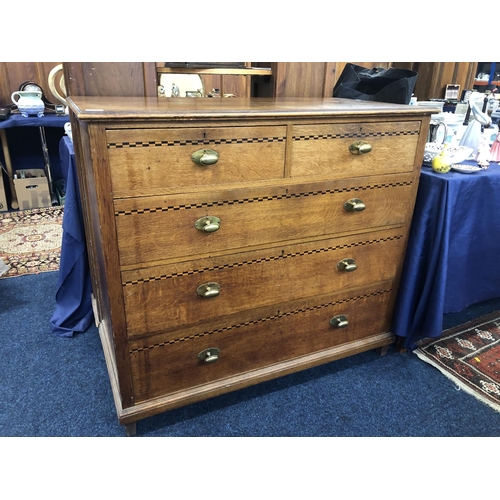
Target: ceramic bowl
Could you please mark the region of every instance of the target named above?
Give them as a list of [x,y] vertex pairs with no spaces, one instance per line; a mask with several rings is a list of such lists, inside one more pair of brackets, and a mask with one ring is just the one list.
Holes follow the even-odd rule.
[[[460,163],[468,159],[473,152],[473,149],[468,147],[462,146],[448,148],[447,152],[451,162],[455,164]],[[424,153],[423,164],[427,166],[432,166],[432,159],[441,153],[443,149],[443,145],[435,143],[427,143],[425,147]]]

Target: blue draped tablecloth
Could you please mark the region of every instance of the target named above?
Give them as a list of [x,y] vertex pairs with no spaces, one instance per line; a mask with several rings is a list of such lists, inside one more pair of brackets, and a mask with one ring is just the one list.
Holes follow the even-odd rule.
[[6,120],[0,121],[0,129],[3,129],[17,127],[64,127],[64,124],[70,121],[70,119],[68,115],[47,114],[42,117],[32,116],[24,117],[20,114],[16,114],[12,113]]
[[63,173],[66,180],[66,194],[64,206],[62,229],[63,229],[58,286],[56,294],[56,308],[51,319],[52,333],[64,337],[71,337],[77,332],[83,332],[89,327],[94,318],[91,301],[91,294],[92,290],[80,197],[74,154],[73,144],[69,136],[64,136],[60,142],[59,151]]
[[412,349],[417,340],[427,337],[439,337],[443,331],[443,313],[458,312],[477,302],[500,297],[500,165],[492,162],[487,170],[471,174],[465,174],[451,171],[445,174],[438,174],[423,166],[393,322],[393,332],[404,339],[405,347]]

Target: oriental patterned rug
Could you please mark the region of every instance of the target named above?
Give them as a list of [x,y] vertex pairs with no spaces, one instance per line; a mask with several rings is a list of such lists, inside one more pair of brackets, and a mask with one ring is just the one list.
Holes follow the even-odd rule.
[[13,277],[17,276],[59,270],[60,252],[62,240],[62,229],[63,207],[57,206],[55,207],[41,208],[21,211],[0,213],[0,265],[3,271],[1,278]]
[[414,352],[424,361],[434,366],[459,387],[488,405],[496,411],[500,411],[500,310],[446,330],[439,338],[425,339],[419,342]]

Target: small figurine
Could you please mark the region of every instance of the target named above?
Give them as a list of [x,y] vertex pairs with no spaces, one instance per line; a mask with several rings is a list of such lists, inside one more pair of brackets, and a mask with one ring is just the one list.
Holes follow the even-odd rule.
[[481,136],[481,137],[477,152],[475,159],[479,166],[486,168],[489,166],[490,150],[489,143],[487,138],[484,133]]
[[180,91],[178,86],[174,83],[172,84],[171,97],[180,97]]
[[490,152],[489,160],[495,162],[500,162],[500,132],[496,137],[491,147]]

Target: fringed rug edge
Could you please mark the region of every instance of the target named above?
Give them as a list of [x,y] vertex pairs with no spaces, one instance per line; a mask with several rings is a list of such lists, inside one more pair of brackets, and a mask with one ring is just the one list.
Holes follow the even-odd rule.
[[474,397],[494,410],[500,413],[500,406],[492,401],[484,397],[479,394],[469,386],[458,379],[449,372],[443,368],[423,354],[416,349],[413,352],[423,361],[427,363],[437,369],[447,378],[455,384],[455,385],[468,394]]

